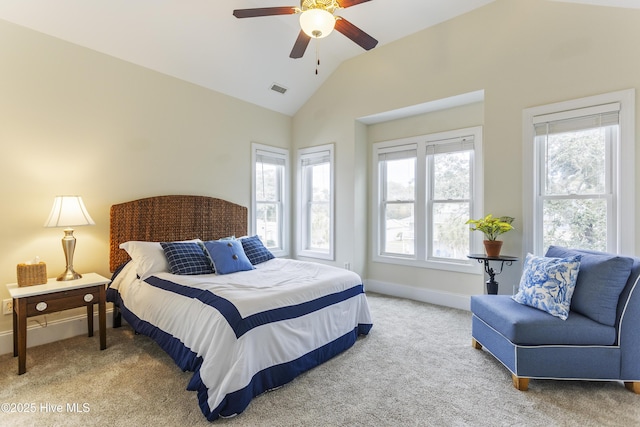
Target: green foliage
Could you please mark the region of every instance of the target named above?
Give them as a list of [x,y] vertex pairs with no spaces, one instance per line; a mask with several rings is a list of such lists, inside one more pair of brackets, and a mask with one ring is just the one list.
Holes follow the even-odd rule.
[[490,213],[486,217],[476,220],[470,219],[465,223],[474,226],[470,229],[473,231],[480,231],[485,234],[486,240],[496,240],[497,236],[513,229],[512,223],[515,218],[506,216],[495,218]]
[[607,160],[607,131],[601,128],[588,129],[551,134],[544,138],[545,164],[543,182],[543,208],[542,217],[543,247],[554,245],[604,251],[607,247]]

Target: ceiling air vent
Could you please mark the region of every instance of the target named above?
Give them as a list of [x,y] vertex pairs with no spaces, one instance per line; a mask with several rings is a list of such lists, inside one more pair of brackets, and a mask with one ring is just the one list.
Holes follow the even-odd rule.
[[270,88],[270,89],[281,94],[285,94],[288,89],[279,85],[275,83],[274,82]]

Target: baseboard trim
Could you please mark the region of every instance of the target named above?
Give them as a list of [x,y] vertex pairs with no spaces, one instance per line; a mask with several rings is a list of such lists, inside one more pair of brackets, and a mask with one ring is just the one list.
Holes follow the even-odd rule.
[[[49,343],[81,335],[87,335],[87,319],[86,315],[79,315],[51,321],[49,321],[45,327],[31,322],[27,327],[27,348]],[[0,355],[9,353],[13,353],[13,330],[0,332]],[[112,309],[107,309],[107,329],[113,326],[113,322]],[[98,314],[94,313],[94,331],[98,331],[99,325]]]
[[365,280],[365,290],[375,292],[387,295],[399,297],[460,309],[470,311],[470,296],[450,293],[400,284],[385,282],[374,280]]

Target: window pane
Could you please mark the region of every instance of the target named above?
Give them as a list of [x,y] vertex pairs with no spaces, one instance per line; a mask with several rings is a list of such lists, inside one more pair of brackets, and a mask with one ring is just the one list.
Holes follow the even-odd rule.
[[309,249],[316,249],[329,250],[330,244],[330,207],[329,203],[311,203],[309,217],[310,223],[310,234]]
[[543,204],[543,246],[545,250],[551,245],[555,245],[603,251],[607,250],[607,203],[605,199],[566,199],[564,200],[545,200]]
[[470,215],[470,205],[466,202],[458,203],[434,203],[433,208],[432,229],[433,229],[432,256],[436,257],[466,260],[466,256],[469,252],[470,245],[469,238],[470,240],[469,226],[465,224]]
[[299,186],[300,209],[298,213],[300,226],[296,241],[301,254],[299,255],[325,259],[334,259],[334,246],[333,242],[334,236],[333,211],[334,196],[333,163],[333,144],[299,150],[298,163],[301,170]]
[[310,167],[311,171],[311,200],[328,202],[330,199],[330,163],[322,163],[324,164],[315,165]]
[[280,175],[283,166],[271,164],[258,162],[256,165],[256,200],[263,201],[279,201]]
[[546,195],[591,194],[600,194],[605,193],[606,185],[606,146],[605,141],[606,133],[605,128],[592,129],[549,135],[546,146]]
[[278,204],[274,203],[257,203],[256,224],[256,232],[267,248],[281,248],[279,224],[279,213]]
[[414,203],[395,203],[386,205],[385,220],[385,235],[384,252],[387,253],[407,255],[415,255],[414,228]]
[[457,200],[464,199],[469,199],[470,191],[471,155],[471,151],[458,151],[460,152],[443,153],[434,155],[433,159],[434,167],[434,175],[433,198],[436,200],[448,200],[453,199]]
[[306,174],[308,181],[307,185],[310,190],[309,194],[308,227],[308,238],[306,249],[328,251],[330,248],[330,201],[331,178],[330,173],[331,169],[329,163],[320,163],[306,166]]
[[386,182],[384,199],[388,201],[413,201],[415,198],[415,174],[416,158],[406,158],[408,159],[386,160]]

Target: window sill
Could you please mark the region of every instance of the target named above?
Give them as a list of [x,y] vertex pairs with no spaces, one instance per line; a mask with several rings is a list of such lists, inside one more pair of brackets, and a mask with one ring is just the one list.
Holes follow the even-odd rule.
[[303,250],[298,252],[297,256],[300,257],[325,260],[333,261],[334,259],[333,254],[324,252],[307,250]]
[[395,257],[385,256],[374,256],[372,260],[374,262],[399,265],[416,268],[433,269],[456,272],[469,274],[480,275],[484,273],[482,267],[476,260],[460,260],[459,262],[451,261],[425,261]]

